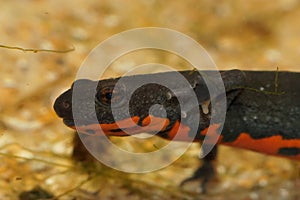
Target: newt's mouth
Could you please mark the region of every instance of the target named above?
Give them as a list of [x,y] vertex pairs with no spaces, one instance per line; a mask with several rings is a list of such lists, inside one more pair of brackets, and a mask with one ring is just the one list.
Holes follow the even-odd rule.
[[138,125],[139,117],[135,116],[130,118],[121,120],[116,123],[116,122],[108,124],[95,123],[83,125],[75,125],[74,120],[75,119],[63,119],[64,123],[71,128],[76,130],[81,133],[91,135],[104,135],[102,134],[109,136],[126,136],[135,134],[147,132],[157,132],[165,130],[170,123],[169,119],[151,116],[146,117],[142,122],[142,125]]
[[63,122],[66,126],[71,127],[75,126],[74,119],[69,119],[65,118],[64,117]]

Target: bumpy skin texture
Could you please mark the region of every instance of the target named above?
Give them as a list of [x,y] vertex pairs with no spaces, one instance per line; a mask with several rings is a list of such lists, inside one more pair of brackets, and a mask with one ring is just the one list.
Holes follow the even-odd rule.
[[[195,111],[200,111],[201,115],[196,132],[195,141],[201,141],[204,137],[209,126],[212,112],[218,112],[218,108],[213,109],[209,106],[207,112],[203,107],[211,98],[202,75],[214,76],[212,72],[199,73],[195,71],[182,71],[181,73],[188,81],[195,93],[199,102],[199,106],[181,108],[176,97],[181,96],[184,104],[189,105],[190,96],[186,96],[187,86],[178,81],[173,72],[123,77],[123,84],[114,91],[114,95],[110,94],[119,79],[110,79],[98,81],[77,80],[70,89],[57,98],[54,107],[57,114],[62,118],[67,126],[75,128],[74,115],[79,119],[76,123],[76,129],[88,134],[96,134],[95,127],[101,126],[106,135],[123,136],[127,135],[122,129],[126,130],[135,134],[142,132],[153,132],[160,131],[157,135],[166,139],[173,139],[178,129],[178,123],[185,127],[178,133],[182,136],[180,140],[187,140],[195,135],[190,135]],[[221,72],[226,92],[227,106],[226,120],[218,142],[222,144],[257,151],[263,153],[291,158],[300,160],[300,89],[298,85],[300,81],[300,73],[286,72],[247,71],[232,70]],[[162,129],[156,130],[156,126],[144,128],[149,122],[149,109],[155,104],[162,105],[166,112],[166,118],[159,108],[151,112],[153,118],[157,122],[164,120]],[[135,122],[134,126],[127,126],[129,117],[124,112],[124,107],[129,105],[123,99],[130,99],[129,104],[130,118]],[[147,84],[135,91],[134,84],[144,81],[159,82],[163,84]],[[218,133],[220,121],[215,121],[212,125]],[[116,115],[112,116],[111,102],[115,103]],[[173,90],[163,87],[164,83],[169,84]],[[96,122],[92,117],[96,110],[97,117]],[[75,87],[79,93],[73,94]],[[121,127],[117,125],[116,121],[121,122]],[[76,112],[72,113],[73,107],[76,107]],[[72,103],[74,96],[78,100]],[[279,77],[275,83],[275,76]],[[181,118],[183,111],[185,118]],[[130,92],[134,92],[130,98]],[[274,83],[279,84],[276,88]],[[212,97],[218,99],[218,96]]]

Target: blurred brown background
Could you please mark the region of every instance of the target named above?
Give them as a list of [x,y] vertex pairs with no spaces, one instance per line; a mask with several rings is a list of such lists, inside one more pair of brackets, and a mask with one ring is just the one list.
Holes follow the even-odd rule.
[[[246,1],[213,1],[205,0],[169,1],[144,0],[138,1],[104,0],[100,1],[69,0],[37,1],[33,0],[21,1],[0,1],[1,13],[0,11],[1,37],[0,44],[27,48],[64,50],[75,47],[75,51],[64,54],[44,52],[33,53],[0,48],[1,68],[0,97],[0,199],[18,199],[19,193],[29,190],[38,185],[55,195],[62,195],[61,199],[71,199],[75,196],[79,199],[119,199],[125,196],[130,199],[202,199],[214,197],[216,199],[289,199],[300,198],[295,174],[297,170],[296,164],[284,159],[274,158],[245,151],[222,148],[219,157],[219,188],[209,196],[195,194],[191,191],[180,190],[177,186],[181,180],[191,174],[198,164],[196,157],[198,150],[197,145],[188,151],[184,157],[177,161],[174,165],[155,173],[140,175],[128,175],[116,173],[112,170],[100,175],[81,187],[80,183],[88,176],[84,171],[72,169],[75,165],[69,157],[72,150],[72,142],[73,132],[58,119],[52,109],[52,104],[56,97],[72,83],[80,65],[92,49],[101,42],[114,34],[133,28],[153,26],[173,29],[188,35],[198,41],[210,54],[220,69],[277,70],[300,71],[300,24],[300,3],[296,0],[287,0],[265,1],[260,0]],[[118,76],[137,63],[127,61],[121,61],[107,72],[106,76]],[[165,63],[177,65],[175,61],[171,59]],[[149,58],[139,57],[140,61]]]

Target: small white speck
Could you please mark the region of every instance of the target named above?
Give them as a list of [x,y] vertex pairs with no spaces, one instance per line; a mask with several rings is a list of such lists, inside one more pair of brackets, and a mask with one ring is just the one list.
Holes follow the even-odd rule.
[[247,121],[247,117],[245,115],[243,118],[244,121]]
[[204,114],[208,114],[209,112],[209,110],[210,100],[208,101],[206,101],[201,104],[202,110]]
[[169,100],[173,97],[172,96],[171,92],[167,92],[166,97],[167,95],[167,100]]
[[53,178],[49,178],[47,179],[46,179],[45,183],[51,185],[55,183],[55,180]]
[[264,87],[260,87],[260,90],[263,91],[264,91]]

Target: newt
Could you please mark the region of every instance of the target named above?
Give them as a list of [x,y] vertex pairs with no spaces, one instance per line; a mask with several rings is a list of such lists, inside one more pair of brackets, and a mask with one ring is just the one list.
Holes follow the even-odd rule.
[[[123,77],[123,84],[114,91],[115,86],[120,78],[113,78],[96,81],[83,79],[74,81],[82,95],[78,96],[77,106],[76,116],[80,118],[79,122],[74,123],[72,99],[74,85],[58,97],[54,104],[54,110],[67,126],[82,133],[91,134],[97,134],[97,129],[100,125],[106,136],[127,136],[143,132],[154,133],[158,136],[168,140],[190,141],[192,137],[193,142],[202,142],[206,135],[208,128],[212,128],[220,134],[216,144],[213,148],[203,159],[203,163],[190,178],[183,181],[182,185],[191,180],[202,179],[201,186],[204,190],[207,182],[214,174],[213,162],[216,158],[218,145],[223,145],[246,149],[266,154],[300,161],[300,90],[299,85],[300,73],[281,71],[276,72],[270,71],[251,71],[229,70],[220,72],[226,92],[226,104],[227,108],[225,122],[210,121],[213,112],[218,112],[218,108],[211,108],[211,99],[207,85],[203,78],[203,74],[209,77],[209,71],[201,73],[191,70],[178,72],[188,81],[198,100],[198,106],[182,111],[177,95],[184,97],[186,86],[177,83],[173,72],[138,75]],[[149,83],[135,89],[134,84],[140,80],[165,80],[174,85],[177,92],[173,92],[168,88],[159,84]],[[165,111],[165,115],[159,112],[148,112],[152,105],[162,105]],[[201,112],[197,127],[190,127],[194,119],[193,112]],[[90,119],[92,111],[97,113],[97,123]],[[94,93],[93,103],[87,100],[88,93]],[[125,112],[125,106],[129,107],[130,117]],[[125,98],[130,98],[129,104],[124,103]],[[147,126],[151,120],[158,123]],[[159,122],[163,121],[163,126],[156,126]],[[179,124],[183,127],[178,133]],[[114,105],[114,116],[111,105]],[[193,130],[197,135],[190,134]],[[201,147],[205,150],[205,144]],[[223,126],[223,130],[218,131]],[[132,96],[128,97],[129,92]]]

